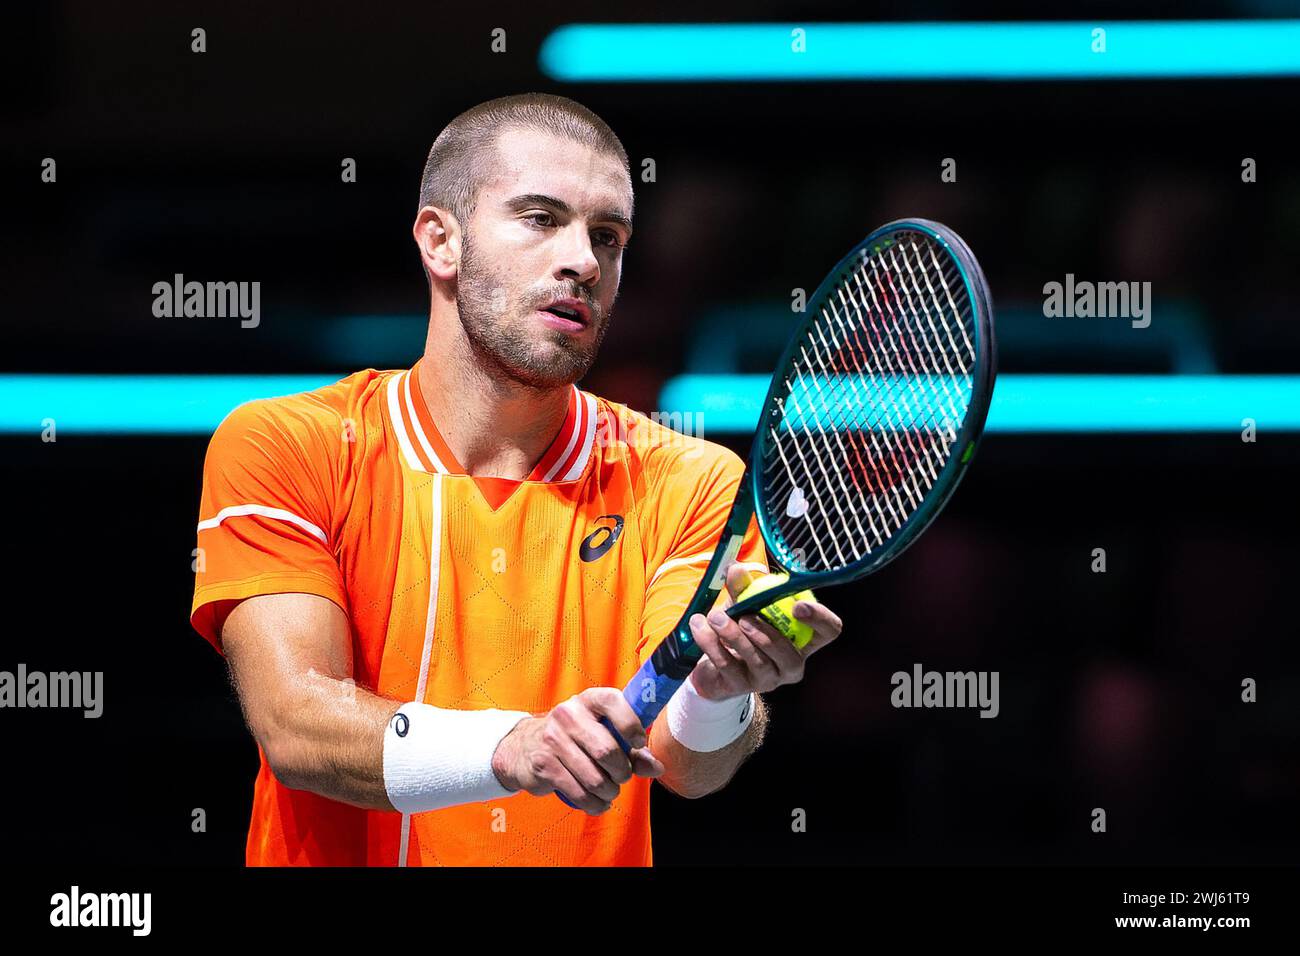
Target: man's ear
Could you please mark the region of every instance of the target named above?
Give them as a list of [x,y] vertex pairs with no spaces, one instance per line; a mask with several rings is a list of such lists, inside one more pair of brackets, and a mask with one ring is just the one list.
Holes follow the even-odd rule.
[[456,278],[461,254],[462,232],[455,215],[448,210],[433,206],[424,206],[419,212],[413,226],[413,235],[426,270],[434,278],[448,281]]

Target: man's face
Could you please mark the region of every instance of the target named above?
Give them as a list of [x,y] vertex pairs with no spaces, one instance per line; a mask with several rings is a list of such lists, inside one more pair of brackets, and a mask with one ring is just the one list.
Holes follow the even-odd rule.
[[[598,152],[575,141],[532,130],[509,129],[498,137],[496,177],[482,186],[470,222],[466,225],[457,280],[457,301],[461,323],[475,351],[517,382],[537,388],[551,388],[579,381],[593,363],[605,333],[619,286],[623,248],[631,234],[632,194],[626,171],[616,157]],[[576,314],[574,321],[556,313]]]

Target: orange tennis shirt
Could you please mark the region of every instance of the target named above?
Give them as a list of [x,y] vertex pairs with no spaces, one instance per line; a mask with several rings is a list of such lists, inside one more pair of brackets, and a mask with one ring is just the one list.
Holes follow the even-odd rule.
[[[356,683],[382,697],[462,710],[496,708],[541,714],[588,687],[623,687],[681,616],[712,555],[745,468],[739,456],[720,445],[682,434],[625,407],[572,387],[565,423],[528,478],[522,481],[467,476],[445,444],[421,396],[416,372],[367,370],[315,391],[247,403],[232,411],[212,436],[205,463],[197,540],[201,552],[190,621],[220,653],[214,603],[273,593],[302,592],[323,596],[344,609],[349,621]],[[555,798],[523,794],[412,815],[358,808],[279,783],[260,750],[245,860],[250,865],[651,865],[650,779],[633,776],[605,814],[592,818]],[[738,560],[766,564],[761,538],[752,522]]]

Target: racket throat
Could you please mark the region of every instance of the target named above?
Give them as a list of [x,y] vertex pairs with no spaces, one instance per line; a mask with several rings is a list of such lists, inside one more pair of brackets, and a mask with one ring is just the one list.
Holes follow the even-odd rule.
[[715,600],[718,592],[725,586],[727,573],[736,560],[744,539],[744,532],[731,534],[723,550],[721,560],[715,559],[716,569],[711,568],[712,574],[709,579],[708,588]]

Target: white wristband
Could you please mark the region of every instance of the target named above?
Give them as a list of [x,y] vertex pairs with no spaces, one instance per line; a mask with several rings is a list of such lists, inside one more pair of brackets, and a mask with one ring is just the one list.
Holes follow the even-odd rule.
[[516,792],[503,787],[492,770],[491,761],[498,744],[520,720],[531,717],[530,713],[490,709],[474,711],[449,710],[415,702],[404,703],[388,721],[383,742],[383,772],[386,792],[395,809],[408,814],[509,796]]
[[666,709],[668,726],[671,735],[687,749],[697,752],[712,752],[723,748],[741,736],[753,720],[755,705],[753,693],[717,701],[700,697],[689,678],[672,697]]

